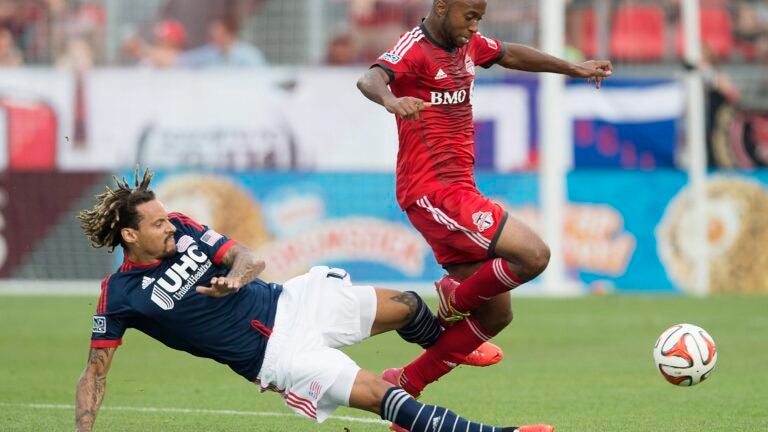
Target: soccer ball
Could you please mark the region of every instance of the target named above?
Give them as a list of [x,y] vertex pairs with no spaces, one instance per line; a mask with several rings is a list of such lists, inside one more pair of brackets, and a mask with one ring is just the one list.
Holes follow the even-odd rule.
[[680,386],[692,386],[699,383],[709,377],[717,361],[717,350],[713,339],[703,328],[690,324],[677,324],[664,331],[659,337],[654,347],[653,353],[656,366],[660,373],[668,382]]

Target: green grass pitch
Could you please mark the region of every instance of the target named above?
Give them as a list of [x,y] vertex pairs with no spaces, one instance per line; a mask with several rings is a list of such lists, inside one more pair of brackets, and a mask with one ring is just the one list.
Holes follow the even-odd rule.
[[[573,299],[514,299],[515,320],[495,341],[506,351],[504,361],[490,368],[461,367],[428,388],[421,401],[443,405],[471,419],[497,425],[545,422],[555,425],[558,432],[649,431],[768,431],[768,297],[714,297],[706,299],[671,297],[608,296]],[[118,350],[110,372],[104,404],[95,425],[99,431],[345,431],[387,431],[386,425],[360,422],[355,419],[377,420],[375,415],[343,408],[335,414],[357,419],[333,418],[320,425],[291,414],[275,393],[260,394],[256,388],[217,363],[173,351],[131,329]],[[0,431],[72,431],[75,384],[85,364],[92,314],[97,299],[78,297],[0,297]],[[653,367],[652,348],[657,336],[669,325],[685,321],[702,326],[712,334],[719,349],[718,365],[709,380],[693,388],[679,388],[666,383]],[[363,367],[375,371],[407,362],[420,351],[391,335],[378,336],[346,351]]]

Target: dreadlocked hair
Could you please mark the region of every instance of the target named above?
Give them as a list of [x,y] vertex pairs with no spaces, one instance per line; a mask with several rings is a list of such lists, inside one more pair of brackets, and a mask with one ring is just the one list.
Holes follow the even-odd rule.
[[116,186],[114,190],[106,185],[106,192],[96,195],[97,203],[91,210],[82,210],[78,216],[82,229],[94,248],[107,247],[111,253],[117,245],[123,245],[123,240],[120,232],[124,228],[138,229],[140,216],[136,209],[138,205],[155,199],[155,193],[148,188],[153,176],[149,169],[145,169],[141,180],[139,183],[139,166],[137,165],[134,172],[134,188],[130,187],[125,178],[119,179],[113,176]]

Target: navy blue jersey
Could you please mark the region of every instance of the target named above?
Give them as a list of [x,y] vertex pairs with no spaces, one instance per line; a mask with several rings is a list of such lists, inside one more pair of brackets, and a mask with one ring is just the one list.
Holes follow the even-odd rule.
[[220,298],[213,298],[195,292],[197,285],[209,286],[212,277],[226,275],[229,270],[221,265],[221,258],[235,242],[179,213],[170,213],[168,217],[177,230],[175,234],[177,253],[171,257],[149,264],[139,264],[125,260],[117,272],[104,279],[96,315],[93,319],[92,347],[100,348],[120,346],[125,329],[135,328],[170,347],[196,356],[210,358],[227,365],[250,382],[256,378],[262,363],[267,341],[274,322],[277,300],[283,288],[279,285],[266,283],[257,279],[244,286],[236,293]]

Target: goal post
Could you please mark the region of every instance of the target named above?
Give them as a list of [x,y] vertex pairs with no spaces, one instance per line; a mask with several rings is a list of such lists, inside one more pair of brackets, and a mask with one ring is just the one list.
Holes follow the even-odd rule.
[[[564,294],[583,292],[575,281],[568,281],[565,263],[564,244],[564,218],[567,207],[567,174],[571,164],[568,158],[572,152],[562,147],[570,142],[567,134],[572,134],[572,125],[568,124],[564,111],[565,78],[556,74],[542,74],[540,78],[539,109],[540,153],[539,178],[540,182],[539,197],[542,215],[543,236],[552,251],[549,266],[542,276],[542,292]],[[685,169],[688,175],[687,186],[691,192],[694,213],[703,217],[696,218],[692,230],[695,242],[694,294],[705,295],[709,293],[709,271],[707,200],[707,170],[704,85],[701,68],[701,41],[699,20],[700,0],[683,0],[680,5],[685,42],[685,59],[687,67],[683,75],[679,76],[684,85],[686,96],[685,123]],[[539,5],[539,21],[542,51],[562,58],[565,50],[565,0],[540,0]],[[595,1],[596,6],[606,5],[604,1]],[[607,18],[607,13],[602,13],[600,18]]]
[[[540,183],[539,196],[542,214],[544,239],[550,247],[551,255],[547,270],[543,274],[543,293],[567,292],[567,285],[563,246],[564,226],[564,218],[567,197],[566,188],[567,162],[564,155],[572,153],[561,148],[567,143],[566,134],[568,129],[563,108],[563,103],[565,80],[562,75],[549,73],[540,75],[540,102],[539,106],[540,122]],[[540,8],[541,47],[543,51],[559,57],[563,57],[565,44],[565,0],[541,0]]]

